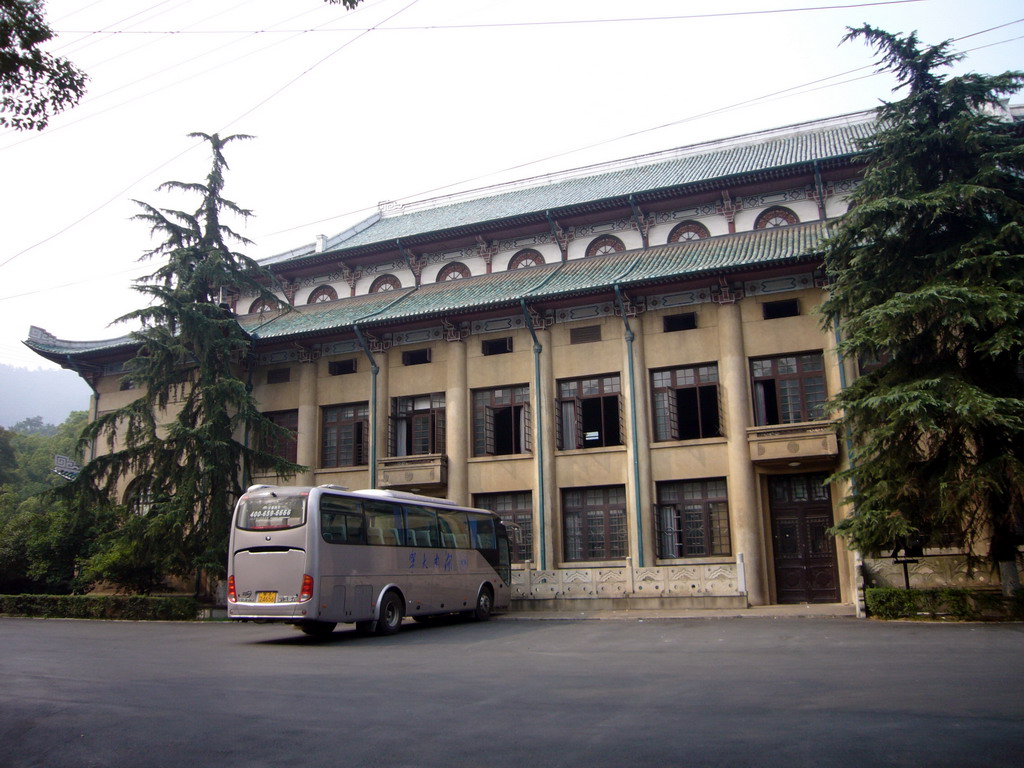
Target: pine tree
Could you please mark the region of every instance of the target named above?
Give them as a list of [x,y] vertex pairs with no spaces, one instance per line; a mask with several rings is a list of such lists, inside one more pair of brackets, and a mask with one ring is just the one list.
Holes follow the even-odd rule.
[[880,55],[880,69],[893,73],[906,97],[879,107],[876,132],[863,148],[867,165],[863,181],[851,197],[850,208],[830,237],[824,255],[832,289],[823,307],[827,324],[840,330],[843,356],[876,363],[834,400],[854,441],[850,469],[840,475],[851,481],[852,513],[836,528],[861,552],[876,554],[915,539],[956,546],[999,564],[1006,590],[1017,585],[1015,561],[1024,510],[1024,131],[1009,118],[1001,97],[1018,91],[1024,83],[1022,71],[991,76],[972,73],[947,79],[937,71],[963,58],[947,42],[924,46],[914,33],[903,38],[866,25],[850,31],[843,41],[863,37]]
[[95,563],[96,573],[143,589],[161,574],[223,573],[231,510],[241,491],[241,478],[254,471],[269,471],[289,477],[301,468],[264,450],[285,432],[262,415],[245,379],[245,367],[251,365],[253,342],[221,300],[223,293],[248,289],[274,301],[267,288],[271,277],[251,259],[231,249],[229,242],[251,244],[221,220],[226,213],[246,217],[252,213],[223,197],[226,143],[251,137],[240,135],[225,137],[195,133],[210,144],[214,161],[205,183],[166,182],[158,189],[197,194],[201,202],[194,213],[158,208],[137,200],[143,211],[136,216],[165,240],[145,256],[165,258],[164,263],[135,287],[150,299],[150,304],[120,319],[140,321],[143,329],[133,334],[139,348],[124,377],[140,392],[138,399],[93,421],[83,434],[83,442],[104,438],[107,450],[88,463],[67,493],[113,501],[129,479],[130,506],[118,533]]

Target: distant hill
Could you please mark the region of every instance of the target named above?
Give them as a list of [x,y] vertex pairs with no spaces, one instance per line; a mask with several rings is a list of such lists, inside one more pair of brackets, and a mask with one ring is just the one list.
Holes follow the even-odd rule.
[[0,364],[0,426],[8,428],[25,419],[37,416],[42,417],[44,423],[61,424],[72,410],[89,410],[91,389],[78,375],[68,370],[31,370]]

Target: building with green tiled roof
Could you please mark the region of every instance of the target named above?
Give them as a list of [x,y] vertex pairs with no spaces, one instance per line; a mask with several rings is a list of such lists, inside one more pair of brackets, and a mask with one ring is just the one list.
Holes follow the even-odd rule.
[[[858,142],[872,133],[872,113],[859,113],[701,144],[402,206],[388,204],[355,227],[263,260],[279,283],[274,306],[252,294],[225,297],[254,341],[257,357],[246,373],[265,412],[296,435],[284,451],[308,469],[297,482],[411,491],[496,510],[519,528],[512,584],[515,598],[534,605],[599,607],[649,601],[678,606],[741,606],[780,602],[850,602],[856,599],[855,557],[824,532],[840,518],[843,488],[822,481],[845,461],[845,450],[822,404],[858,371],[837,359],[834,335],[823,332],[815,312],[826,288],[819,252],[830,222],[845,212],[847,195],[859,184]],[[133,348],[130,338],[93,342],[63,342],[34,327],[26,343],[41,355],[78,371],[94,386],[96,413],[118,408],[135,395],[120,382]]]

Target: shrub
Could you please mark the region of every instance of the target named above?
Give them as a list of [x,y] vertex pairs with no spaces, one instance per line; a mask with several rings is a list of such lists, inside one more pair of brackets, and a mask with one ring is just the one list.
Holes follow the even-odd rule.
[[126,620],[194,620],[198,615],[200,605],[192,596],[177,596],[163,597],[115,595],[107,596],[59,595],[41,595],[24,594],[20,595],[0,595],[0,615],[57,618],[105,619]]
[[917,618],[924,615],[935,620],[941,616],[963,621],[987,618],[1024,618],[1024,590],[1007,599],[995,592],[982,590],[950,587],[935,589],[906,589],[887,587],[873,587],[865,590],[865,603],[869,615],[884,619]]
[[909,618],[916,615],[918,611],[918,590],[910,590],[887,587],[876,587],[865,589],[865,601],[867,610],[870,615],[885,619]]

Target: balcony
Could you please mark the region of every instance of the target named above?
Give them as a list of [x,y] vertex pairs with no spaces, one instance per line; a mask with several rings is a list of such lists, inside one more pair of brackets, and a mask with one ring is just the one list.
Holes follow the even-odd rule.
[[758,463],[781,463],[788,464],[827,460],[833,463],[838,457],[838,443],[835,423],[830,421],[784,424],[756,427],[747,429],[751,461]]
[[443,454],[425,454],[420,455],[378,458],[378,487],[385,489],[435,488],[447,485],[447,457]]

